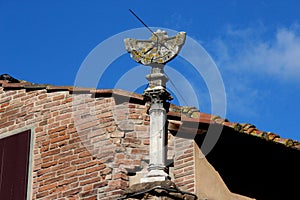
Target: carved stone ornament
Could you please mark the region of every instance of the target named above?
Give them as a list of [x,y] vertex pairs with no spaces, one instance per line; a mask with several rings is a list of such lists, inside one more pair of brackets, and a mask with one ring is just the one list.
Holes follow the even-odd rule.
[[138,40],[130,38],[126,38],[124,41],[126,50],[130,53],[131,56],[135,61],[144,65],[159,64],[165,64],[176,56],[179,52],[185,41],[186,37],[186,32],[181,32],[177,33],[177,35],[172,37],[168,37],[166,31],[162,31],[158,29],[157,31],[153,33],[149,40]]

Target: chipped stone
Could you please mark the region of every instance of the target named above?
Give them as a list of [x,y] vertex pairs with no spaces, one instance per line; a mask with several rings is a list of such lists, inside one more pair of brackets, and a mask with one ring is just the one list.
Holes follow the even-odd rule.
[[134,122],[133,124],[132,120],[125,120],[121,121],[118,125],[119,129],[123,131],[130,131],[134,130]]

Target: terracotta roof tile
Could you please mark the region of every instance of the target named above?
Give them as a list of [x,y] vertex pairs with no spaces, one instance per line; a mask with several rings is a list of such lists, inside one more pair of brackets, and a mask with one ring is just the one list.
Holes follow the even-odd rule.
[[[258,129],[253,125],[251,124],[238,124],[238,122],[234,128],[236,131],[258,137],[265,140],[274,142],[282,144],[288,147],[291,147],[300,150],[300,146],[298,141],[290,139],[284,138],[282,138],[277,134],[270,132],[265,132]],[[239,126],[243,129],[238,129],[235,127],[240,127]]]
[[32,83],[28,82],[12,83],[8,83],[10,82],[4,81],[2,79],[1,83],[2,81],[2,87],[6,89],[17,89],[21,88],[20,89],[25,87],[26,86],[32,85]]
[[72,87],[74,88],[70,88],[69,92],[72,94],[85,93],[89,93],[94,94],[90,92],[95,89],[93,88],[88,88],[76,87]]
[[[230,122],[226,119],[220,118],[219,116],[215,116],[210,114],[203,113],[198,111],[194,111],[194,113],[188,115],[181,110],[178,106],[173,106],[169,112],[168,117],[176,116],[181,118],[182,123],[177,125],[177,130],[179,129],[179,125],[182,131],[187,131],[188,127],[184,127],[185,123],[206,123],[207,125],[214,124],[220,124],[224,126],[229,127],[240,133],[246,134],[261,138],[262,139],[280,144],[282,144],[288,147],[294,148],[300,150],[300,143],[297,141],[290,139],[282,138],[277,134],[270,132],[266,132],[258,129],[255,125],[247,123],[242,123]],[[204,131],[197,131],[197,133],[204,133]],[[170,120],[169,120],[171,124],[175,122],[171,120]],[[195,130],[190,130],[191,132],[195,132]],[[172,128],[176,127],[171,125]]]
[[48,91],[53,91],[51,92],[60,91],[73,91],[74,87],[72,86],[58,86],[48,85],[47,88]]
[[297,144],[293,147],[300,150],[300,143],[298,141]]
[[[171,105],[168,114],[168,118],[170,123],[168,127],[174,130],[179,128],[179,127],[185,131],[194,131],[190,130],[191,128],[183,126],[186,123],[197,123],[209,125],[212,124],[219,124],[233,129],[238,132],[245,134],[251,135],[265,140],[274,142],[293,148],[300,150],[300,143],[294,140],[282,138],[278,135],[274,133],[270,132],[265,132],[258,129],[252,124],[231,122],[218,116],[200,112],[194,107],[184,106],[180,107],[180,106]],[[106,89],[84,88],[69,86],[55,86],[47,84],[35,84],[28,82],[24,81],[20,81],[20,83],[11,83],[6,80],[0,80],[0,86],[5,90],[9,90],[26,89],[26,91],[39,90],[44,89],[48,92],[67,91],[71,93],[89,93],[93,95],[103,96],[112,95],[116,95],[139,100],[141,102],[143,102],[143,96],[135,93],[117,89]],[[196,134],[201,134],[205,132],[205,130],[198,129]],[[175,121],[179,122],[181,123],[175,123]]]
[[0,85],[3,85],[3,83],[8,83],[8,81],[6,80],[0,80]]
[[101,96],[102,95],[106,96],[109,95],[116,95],[135,99],[139,100],[143,100],[143,96],[139,94],[119,89],[104,89],[86,88],[82,87],[66,86],[56,86],[49,84],[34,84],[29,82],[23,81],[19,83],[11,83],[6,80],[0,80],[0,87],[4,88],[4,90],[9,90],[24,89],[32,91],[33,90],[37,90],[46,89],[47,92],[67,91],[72,94],[75,93],[89,93],[93,95],[97,94],[97,95]]
[[108,94],[122,96],[130,98],[134,98],[139,100],[143,100],[145,98],[141,95],[133,92],[124,91],[126,90],[116,89],[95,89],[90,91],[92,92],[90,93],[96,94],[100,94],[98,95],[104,94]]

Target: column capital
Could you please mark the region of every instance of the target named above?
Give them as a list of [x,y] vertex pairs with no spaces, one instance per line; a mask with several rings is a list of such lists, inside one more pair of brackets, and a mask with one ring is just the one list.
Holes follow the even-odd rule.
[[166,102],[167,100],[169,101],[173,99],[173,97],[171,95],[164,87],[160,86],[155,86],[157,87],[149,87],[145,90],[143,95],[146,101],[150,101],[151,105],[155,104],[162,103]]

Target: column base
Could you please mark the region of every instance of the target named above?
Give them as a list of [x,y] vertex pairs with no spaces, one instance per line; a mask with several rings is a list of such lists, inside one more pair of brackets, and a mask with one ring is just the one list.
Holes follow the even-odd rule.
[[170,178],[168,174],[163,170],[158,169],[156,170],[152,170],[148,172],[145,176],[146,177],[141,178],[141,183],[151,182],[158,181],[163,181],[170,180]]
[[165,181],[160,181],[144,183],[140,183],[132,185],[131,187],[126,190],[125,191],[125,196],[119,200],[123,200],[127,199],[130,200],[151,199],[162,199],[169,200],[173,199],[182,200],[198,200],[197,196],[191,193],[185,192],[178,189],[174,182],[173,182],[169,180]]

